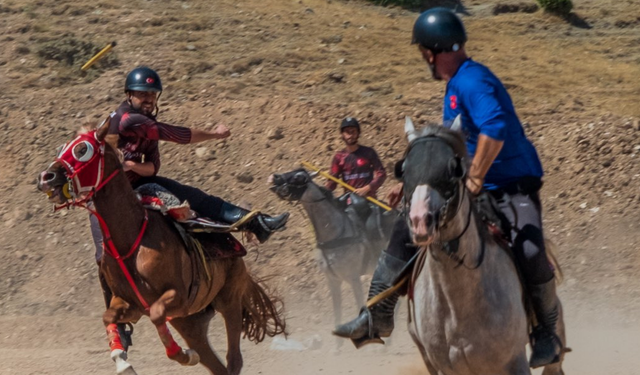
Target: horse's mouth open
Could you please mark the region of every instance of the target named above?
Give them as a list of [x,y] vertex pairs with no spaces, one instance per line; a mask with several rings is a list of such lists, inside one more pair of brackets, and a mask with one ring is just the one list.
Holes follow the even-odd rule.
[[52,203],[58,204],[62,204],[66,202],[67,200],[68,199],[64,196],[63,189],[63,185],[59,185],[51,190],[45,191],[43,192],[49,196],[48,201]]

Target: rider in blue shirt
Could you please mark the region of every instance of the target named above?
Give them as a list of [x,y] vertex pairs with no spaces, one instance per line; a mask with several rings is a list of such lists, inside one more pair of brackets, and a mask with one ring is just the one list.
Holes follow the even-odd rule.
[[[415,22],[413,33],[413,44],[417,44],[435,79],[448,81],[444,103],[444,124],[451,123],[456,116],[461,115],[462,131],[466,134],[468,152],[472,159],[466,178],[467,189],[480,200],[489,194],[496,200],[499,210],[510,222],[513,230],[509,233],[515,257],[522,272],[524,283],[538,322],[532,334],[533,349],[529,365],[534,368],[558,362],[563,349],[557,322],[561,313],[561,305],[556,293],[554,271],[547,258],[542,228],[541,207],[538,192],[542,184],[542,167],[535,148],[526,137],[507,91],[495,75],[486,67],[470,59],[464,49],[467,38],[462,22],[452,11],[442,8],[433,8],[421,14]],[[352,339],[358,347],[371,342],[381,342],[380,337],[389,337],[394,326],[393,315],[399,293],[397,292],[369,309],[363,308],[359,316],[350,322],[337,326],[333,333],[338,336]],[[406,220],[403,216],[396,221],[388,246],[379,259],[369,290],[369,299],[388,289],[416,251],[414,246],[406,245],[413,241]],[[389,202],[396,206],[402,195],[402,183],[391,191]]]
[[462,126],[467,138],[467,148],[470,155],[475,155],[480,135],[502,142],[502,147],[485,176],[484,185],[485,190],[493,190],[515,183],[523,176],[542,177],[543,173],[541,164],[535,149],[525,135],[512,103],[510,96],[498,78],[486,67],[468,58],[462,63],[453,77],[449,80],[444,100],[443,120],[445,124],[454,120],[456,116],[461,115]]

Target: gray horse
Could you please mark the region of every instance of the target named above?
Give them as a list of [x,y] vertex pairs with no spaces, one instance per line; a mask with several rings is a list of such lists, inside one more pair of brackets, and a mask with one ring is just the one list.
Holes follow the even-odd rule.
[[[417,136],[412,124],[407,120],[410,145],[401,171],[405,184],[406,209],[411,219],[410,226],[414,242],[422,248],[411,279],[410,296],[411,321],[409,329],[431,375],[531,375],[525,349],[529,338],[530,316],[525,307],[523,289],[511,253],[495,241],[480,218],[464,183],[466,152],[464,141],[459,133],[440,126],[429,126]],[[545,367],[542,375],[562,375],[562,356],[560,362]],[[561,310],[557,334],[565,343],[564,326]]]
[[380,216],[379,228],[379,236],[372,238],[364,233],[362,226],[357,224],[346,214],[344,205],[335,198],[331,191],[319,186],[312,181],[312,176],[303,168],[282,174],[274,174],[269,180],[274,184],[271,188],[281,199],[301,203],[307,213],[315,231],[316,245],[319,251],[319,266],[326,276],[333,303],[335,324],[339,324],[341,320],[341,288],[342,282],[348,283],[352,288],[357,306],[362,306],[364,302],[364,296],[360,279],[361,275],[372,274],[380,254],[386,245],[396,213],[386,213]]

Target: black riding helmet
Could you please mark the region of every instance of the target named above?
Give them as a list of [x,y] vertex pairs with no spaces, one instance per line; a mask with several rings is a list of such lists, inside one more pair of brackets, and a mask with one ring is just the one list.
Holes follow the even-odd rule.
[[342,122],[339,129],[341,133],[345,128],[350,127],[355,127],[360,133],[360,125],[357,119],[350,117],[346,117]]
[[126,78],[124,91],[126,92],[130,91],[159,92],[163,92],[162,84],[159,76],[153,69],[143,66],[134,69],[128,74]]
[[462,22],[458,16],[452,11],[446,8],[439,7],[428,10],[420,14],[414,24],[412,40],[412,44],[419,44],[423,47],[430,50],[435,54],[443,52],[454,52],[459,50],[467,40],[467,36]]

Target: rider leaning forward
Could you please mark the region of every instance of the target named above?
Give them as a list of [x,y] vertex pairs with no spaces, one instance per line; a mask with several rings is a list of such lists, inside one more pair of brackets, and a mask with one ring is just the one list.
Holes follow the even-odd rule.
[[[364,197],[369,196],[375,198],[377,191],[384,182],[386,178],[386,172],[377,154],[373,148],[361,145],[358,142],[361,130],[359,122],[355,118],[347,117],[342,122],[339,128],[343,142],[345,143],[346,147],[337,153],[334,157],[331,165],[330,174],[336,178],[340,178],[348,184],[356,189],[354,192],[359,195]],[[326,187],[330,190],[335,190],[337,186],[336,182],[330,180],[326,183]]]
[[[499,79],[486,67],[468,57],[464,49],[467,36],[461,20],[449,9],[435,8],[422,13],[415,22],[412,43],[417,45],[434,78],[447,82],[444,104],[444,124],[449,123],[460,114],[469,154],[473,157],[467,179],[467,189],[475,196],[485,191],[496,199],[500,210],[515,228],[510,234],[514,254],[523,274],[526,290],[531,300],[538,323],[533,332],[533,345],[530,365],[534,368],[557,362],[562,350],[562,344],[557,334],[557,323],[560,311],[553,269],[548,260],[544,242],[539,194],[543,172],[539,158],[533,145],[526,137],[509,95]],[[397,220],[387,249],[382,253],[373,277],[369,293],[369,299],[390,287],[392,282],[416,251],[416,247],[406,245],[412,242],[406,220],[402,217]],[[334,335],[361,340],[372,336],[388,337],[393,329],[393,313],[399,294],[394,295],[369,309],[364,308],[356,319],[335,328]],[[401,198],[402,184],[394,188],[389,197],[392,204],[397,204]]]
[[[169,178],[157,176],[160,166],[159,140],[183,144],[196,143],[214,139],[223,139],[230,136],[229,128],[221,124],[215,127],[212,131],[208,131],[172,125],[160,122],[156,119],[158,98],[162,92],[162,85],[159,75],[153,70],[147,67],[137,67],[127,75],[124,88],[126,98],[111,116],[109,134],[119,134],[118,147],[124,154],[123,166],[129,180],[134,188],[147,183],[156,183],[169,191],[182,201],[188,201],[191,208],[203,216],[222,223],[234,224],[250,212],[217,197],[207,194],[196,188],[182,184]],[[275,217],[259,213],[239,228],[253,233],[260,242],[265,242],[273,232],[283,229],[289,216],[288,212]],[[96,248],[96,260],[100,261],[102,254],[102,234],[98,220],[91,215],[91,226]],[[105,301],[108,308],[111,298],[111,293],[106,283],[101,276],[101,283],[105,296]]]

